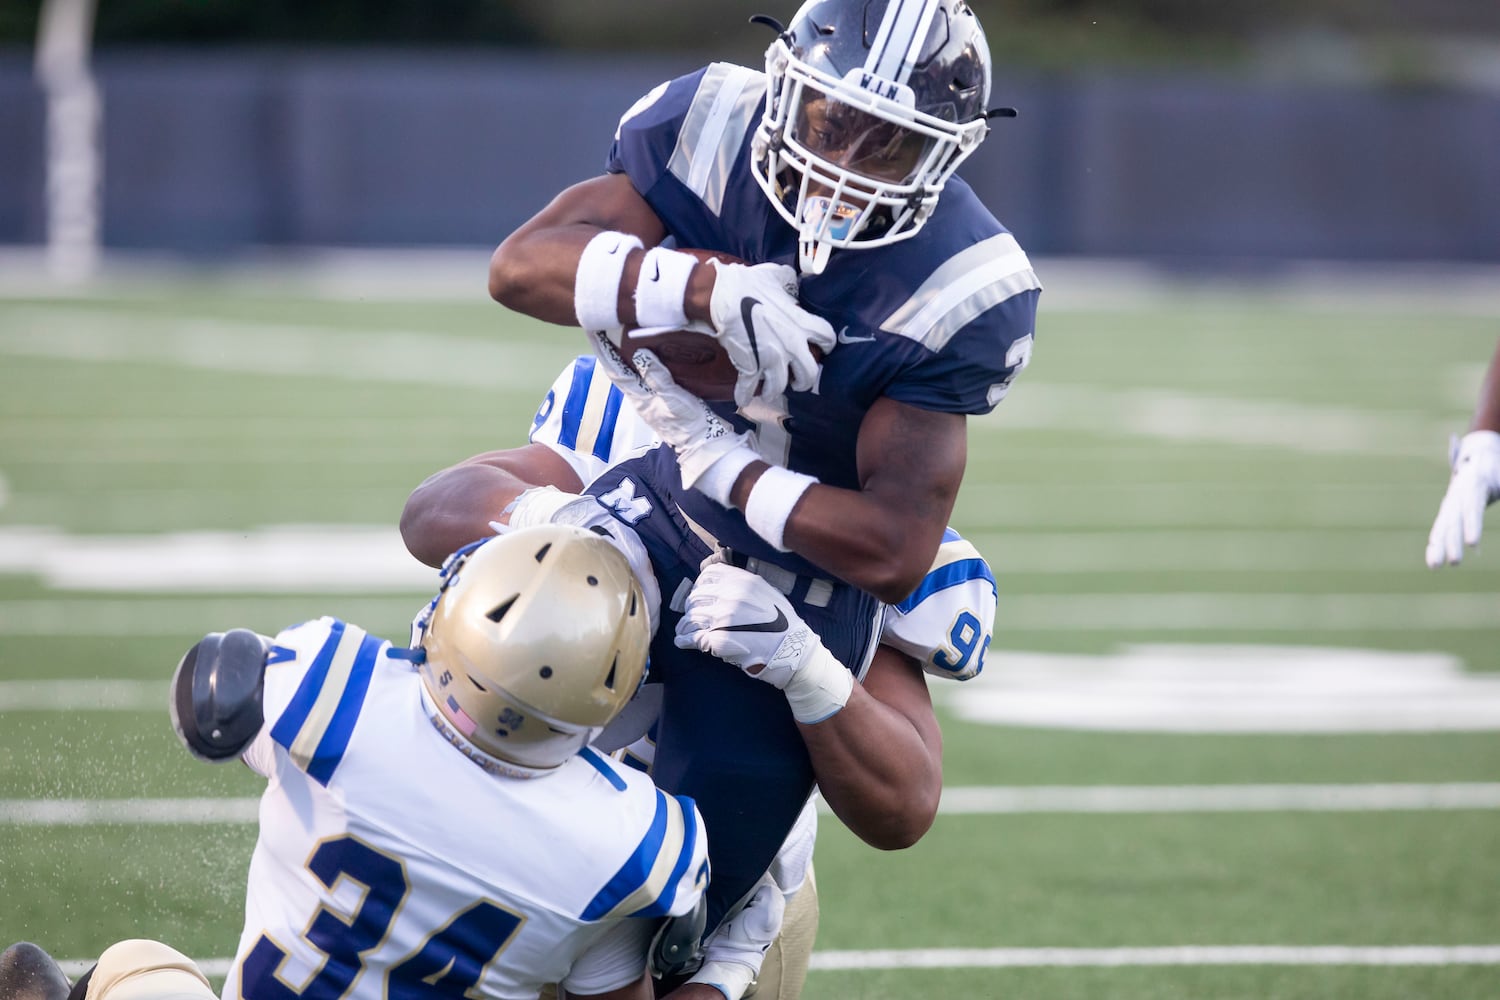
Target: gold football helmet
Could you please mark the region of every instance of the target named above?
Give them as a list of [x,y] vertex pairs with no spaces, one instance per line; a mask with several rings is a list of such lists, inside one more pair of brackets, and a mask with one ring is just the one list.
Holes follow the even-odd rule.
[[641,587],[623,555],[605,538],[577,526],[546,524],[497,536],[451,558],[421,643],[426,653],[420,669],[426,687],[451,732],[489,757],[527,771],[557,767],[583,747],[631,700],[644,678],[649,638],[649,617]]

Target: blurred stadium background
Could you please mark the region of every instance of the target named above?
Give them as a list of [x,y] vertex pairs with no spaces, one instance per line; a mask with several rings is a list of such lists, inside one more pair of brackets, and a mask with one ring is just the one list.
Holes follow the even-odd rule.
[[[995,415],[972,422],[970,469],[954,520],[996,567],[1001,617],[982,679],[936,692],[947,740],[944,815],[912,851],[878,855],[827,821],[817,855],[824,914],[807,997],[1494,997],[1500,978],[1500,564],[1488,549],[1439,574],[1424,569],[1420,552],[1444,485],[1446,435],[1463,429],[1500,324],[1500,6],[1454,0],[1386,3],[976,2],[996,52],[996,102],[1020,107],[963,171],[1034,254],[1046,290],[1035,363]],[[163,711],[166,679],[180,652],[206,630],[241,624],[267,631],[324,612],[397,636],[434,581],[403,552],[393,524],[407,493],[426,473],[473,452],[520,442],[540,394],[580,342],[495,307],[483,293],[489,249],[561,185],[597,172],[613,122],[637,92],[713,57],[757,65],[765,39],[748,14],[789,15],[796,4],[494,0],[317,4],[101,0],[91,23],[87,4],[0,0],[0,943],[27,938],[78,964],[121,936],[161,936],[221,971],[237,937],[257,783],[240,769],[199,766],[176,747]]]

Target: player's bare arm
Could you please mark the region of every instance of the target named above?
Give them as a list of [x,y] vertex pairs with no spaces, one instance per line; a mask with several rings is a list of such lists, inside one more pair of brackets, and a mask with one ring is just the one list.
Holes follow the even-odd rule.
[[[875,402],[861,425],[857,453],[862,489],[848,490],[817,483],[800,496],[785,523],[784,545],[828,571],[891,604],[908,597],[929,568],[953,509],[966,461],[966,423],[963,415],[927,411],[886,398]],[[730,495],[735,506],[745,510],[751,493],[768,466],[757,462],[743,471]]]
[[424,480],[409,496],[399,521],[402,538],[412,555],[429,566],[440,567],[449,554],[467,544],[495,533],[490,522],[500,520],[507,506],[523,492],[536,485],[552,484],[572,494],[583,488],[571,466],[544,444],[529,444],[522,447],[481,453],[438,472]]
[[929,829],[936,816],[942,789],[942,739],[922,670],[916,661],[888,646],[879,646],[863,683],[854,686],[843,709],[818,724],[798,724],[811,756],[822,796],[839,819],[866,843],[883,850],[900,850],[915,844]]
[[[492,298],[511,309],[548,322],[570,326],[579,325],[575,303],[575,288],[580,260],[592,239],[609,230],[635,237],[645,247],[657,246],[667,233],[662,223],[624,174],[607,174],[571,186],[557,195],[552,202],[506,238],[493,253],[489,269],[489,291]],[[626,254],[619,289],[617,307],[621,321],[635,322],[633,295],[645,249],[622,246],[619,251]],[[702,279],[712,283],[712,271],[705,266]]]

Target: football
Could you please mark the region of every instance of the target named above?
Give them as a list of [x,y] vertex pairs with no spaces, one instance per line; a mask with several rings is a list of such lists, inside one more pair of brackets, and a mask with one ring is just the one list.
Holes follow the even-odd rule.
[[[635,329],[627,329],[623,334],[620,348],[622,356],[631,363],[636,350],[645,348],[654,352],[679,385],[706,401],[732,401],[737,373],[727,353],[713,336],[690,331],[668,332],[646,337],[635,337]],[[730,263],[745,263],[740,258],[721,252],[696,249],[682,249],[703,261],[715,259]]]

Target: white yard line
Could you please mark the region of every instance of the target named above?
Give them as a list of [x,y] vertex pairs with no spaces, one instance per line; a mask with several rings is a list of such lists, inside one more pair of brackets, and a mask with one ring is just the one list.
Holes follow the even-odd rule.
[[926,949],[858,951],[815,951],[809,968],[816,971],[894,969],[1070,967],[1263,965],[1320,966],[1342,965],[1373,966],[1500,965],[1500,945],[1363,947],[1357,946],[1298,947],[1273,945],[1269,946],[1183,946],[1179,947]]
[[[944,790],[939,812],[946,815],[1126,814],[1157,813],[1413,811],[1500,809],[1500,783],[1444,783],[1434,784],[1131,786],[995,786],[951,787]],[[177,824],[248,824],[257,820],[257,799],[0,799],[0,825],[33,826],[88,826],[106,824],[172,825]]]

